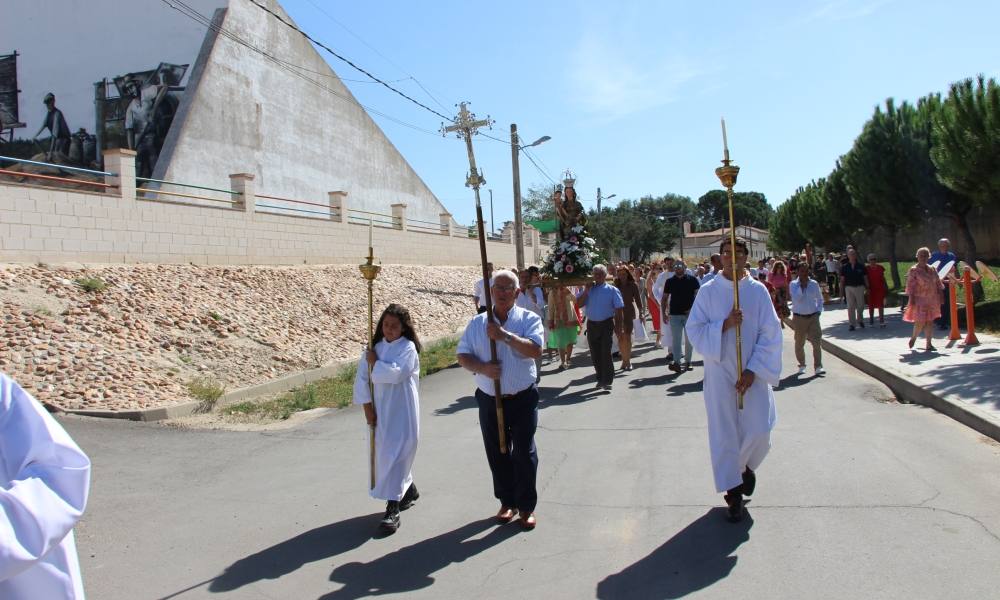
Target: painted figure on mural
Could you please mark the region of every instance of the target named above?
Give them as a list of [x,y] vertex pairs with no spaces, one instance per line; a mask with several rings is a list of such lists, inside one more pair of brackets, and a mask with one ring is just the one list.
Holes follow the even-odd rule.
[[49,130],[51,136],[49,148],[46,153],[46,160],[51,161],[55,157],[57,152],[66,160],[69,152],[70,140],[70,131],[62,112],[56,107],[54,94],[48,92],[43,99],[47,112],[42,125],[32,139],[37,139],[45,129]]

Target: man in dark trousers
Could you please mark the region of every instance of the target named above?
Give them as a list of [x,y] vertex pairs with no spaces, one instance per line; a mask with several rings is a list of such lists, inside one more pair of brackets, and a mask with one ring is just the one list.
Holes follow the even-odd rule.
[[624,332],[623,320],[624,316],[624,302],[620,291],[606,282],[608,274],[607,268],[600,264],[593,267],[594,284],[588,284],[578,299],[578,305],[585,307],[587,319],[587,340],[597,377],[596,387],[609,391],[611,390],[614,376],[614,365],[612,355],[612,335],[622,336]]
[[[491,292],[493,315],[481,313],[471,319],[457,346],[457,359],[462,367],[474,373],[477,387],[475,394],[479,410],[480,427],[492,476],[495,496],[502,504],[495,518],[502,523],[510,522],[518,512],[523,529],[533,529],[537,523],[534,513],[537,502],[536,480],[538,460],[534,437],[538,419],[538,392],[535,386],[537,375],[535,359],[540,358],[544,329],[541,318],[534,313],[514,305],[519,279],[512,271],[500,270],[492,277]],[[501,454],[495,395],[495,380],[500,380],[501,402],[505,425],[506,452]],[[497,363],[491,362],[490,340],[496,341]]]
[[[691,308],[700,285],[697,278],[686,272],[686,266],[683,261],[678,260],[674,265],[674,276],[666,281],[664,288],[664,304],[667,308],[664,312],[664,323],[668,324],[671,332],[673,361],[669,368],[673,371],[679,373],[683,370],[690,370],[693,350],[691,342],[684,330]],[[682,341],[682,335],[686,343],[684,349],[684,368],[680,366]]]

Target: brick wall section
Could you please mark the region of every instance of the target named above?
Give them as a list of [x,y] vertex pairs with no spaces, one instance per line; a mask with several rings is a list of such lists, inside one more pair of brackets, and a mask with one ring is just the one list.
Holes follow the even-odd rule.
[[[108,194],[5,183],[0,183],[0,262],[17,263],[45,262],[52,263],[275,264],[361,264],[368,251],[368,227],[323,219],[245,211],[241,208],[195,206],[181,203],[120,197],[116,192]],[[374,227],[375,258],[385,264],[450,265],[479,265],[478,240],[437,234]],[[513,244],[487,241],[488,258],[500,267],[516,264]]]

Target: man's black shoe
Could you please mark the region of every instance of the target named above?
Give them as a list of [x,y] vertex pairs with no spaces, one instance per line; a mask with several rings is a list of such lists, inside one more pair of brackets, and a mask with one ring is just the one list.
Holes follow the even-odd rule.
[[399,510],[401,511],[406,510],[413,506],[420,496],[420,495],[412,481],[410,485],[399,502]]
[[756,482],[756,477],[754,472],[747,467],[742,475],[742,482],[743,480],[742,489],[743,487],[742,493],[749,497],[753,494]]
[[744,516],[743,500],[741,492],[741,486],[737,486],[725,494],[724,498],[727,504],[727,519],[732,523],[741,522]]
[[398,501],[388,501],[385,514],[379,525],[380,530],[389,534],[395,533],[400,524],[399,503]]

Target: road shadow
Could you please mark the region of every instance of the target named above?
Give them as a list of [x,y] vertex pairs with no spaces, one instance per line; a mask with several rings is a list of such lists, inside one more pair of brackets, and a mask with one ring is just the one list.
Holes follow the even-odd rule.
[[1000,409],[1000,386],[998,386],[998,374],[1000,374],[1000,355],[986,355],[981,357],[977,357],[974,362],[963,364],[952,364],[939,367],[934,371],[937,381],[926,382],[922,384],[925,389],[938,394],[953,394],[960,397],[965,401],[988,408]]
[[[342,565],[333,570],[330,576],[331,581],[344,584],[342,588],[323,596],[318,600],[356,599],[371,596],[410,592],[431,586],[435,581],[432,574],[453,564],[462,562],[518,534],[520,527],[516,524],[497,526],[495,519],[489,518],[470,523],[452,531],[410,545],[366,563],[354,562]],[[487,535],[470,539],[488,530]]]
[[434,410],[434,414],[438,416],[455,414],[464,410],[477,408],[478,405],[475,396],[470,395],[455,400],[447,406],[440,408]]
[[357,548],[372,538],[381,513],[352,518],[313,529],[237,561],[228,567],[211,582],[208,589],[212,592],[228,592],[265,579],[274,580],[293,572],[306,564],[326,559]]
[[699,379],[698,381],[675,385],[667,388],[666,394],[669,396],[682,396],[686,394],[699,392],[703,391],[703,379]]
[[941,356],[936,350],[932,351],[927,351],[922,349],[909,350],[907,353],[900,356],[899,362],[909,364],[920,364],[937,358]]
[[808,376],[804,374],[800,375],[796,373],[787,376],[779,381],[779,386],[774,388],[774,391],[780,391],[801,386],[807,384],[816,379],[821,379],[821,376],[816,375]]
[[634,389],[649,386],[664,385],[676,381],[681,374],[670,371],[663,373],[663,374],[651,377],[639,377],[631,379],[628,383],[630,389]]
[[742,522],[735,524],[727,522],[724,508],[713,508],[644,558],[615,574],[608,576],[597,585],[596,596],[603,600],[618,600],[624,598],[662,599],[679,598],[706,588],[727,577],[735,566],[738,559],[733,554],[740,545],[749,540],[749,531],[753,524],[753,520],[748,511]]

